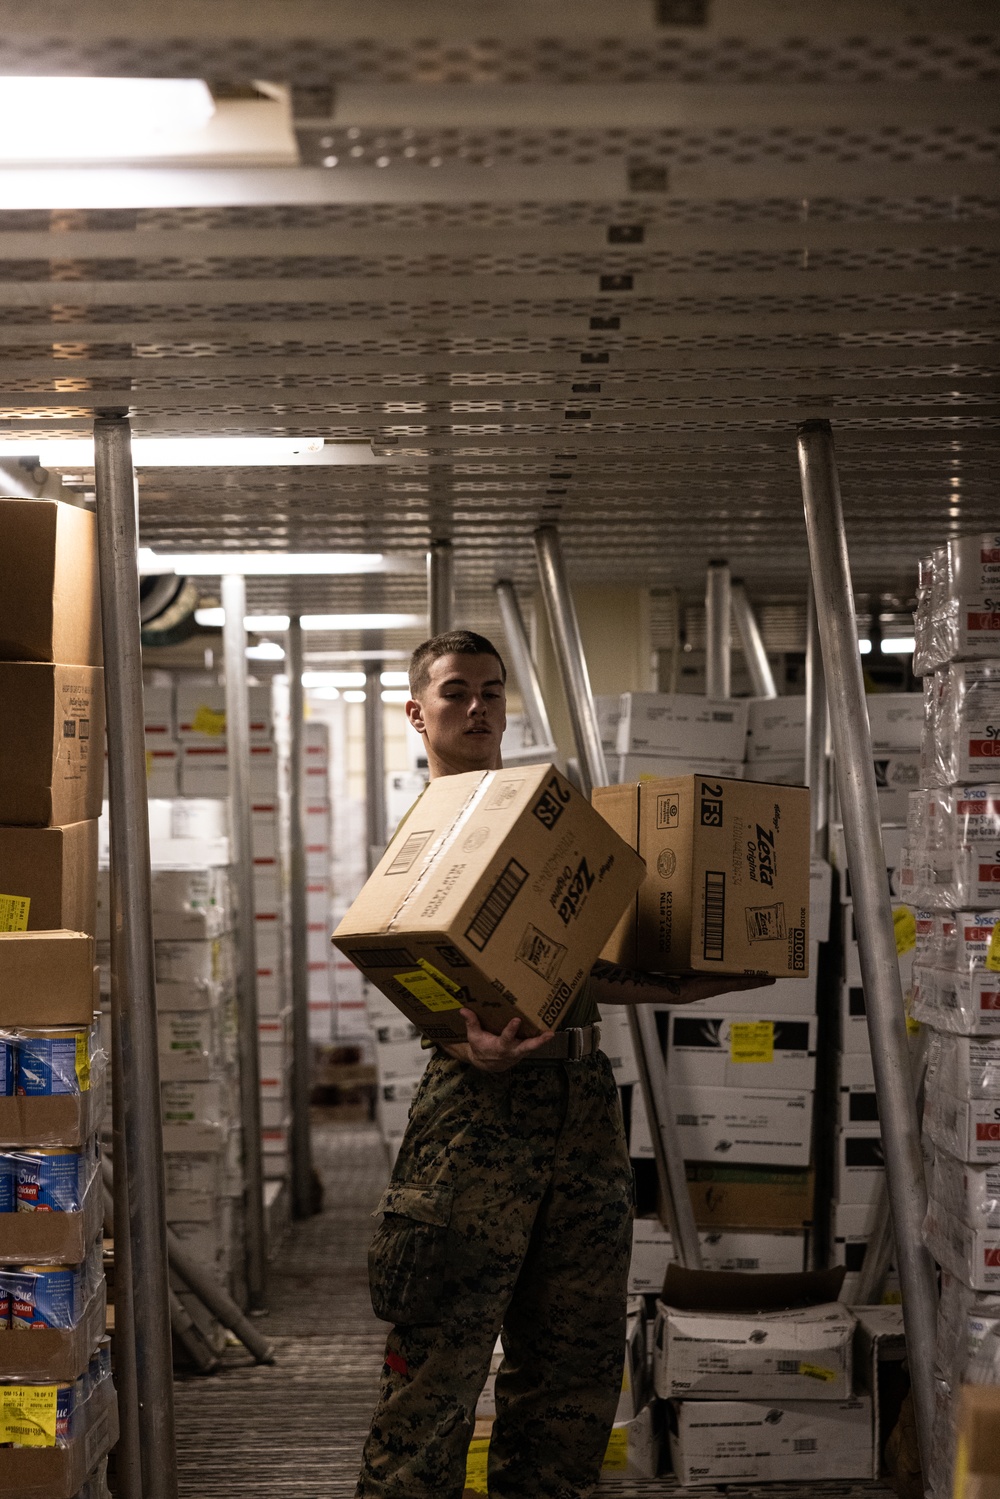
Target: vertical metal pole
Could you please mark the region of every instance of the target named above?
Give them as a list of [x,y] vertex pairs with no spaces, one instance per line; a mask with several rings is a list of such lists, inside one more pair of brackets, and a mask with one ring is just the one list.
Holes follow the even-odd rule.
[[666,1070],[660,1046],[654,1010],[650,1006],[635,1005],[627,1007],[628,1021],[639,1074],[639,1082],[651,1135],[659,1185],[677,1262],[687,1268],[702,1269],[701,1249],[691,1200],[687,1185],[685,1162],[675,1130],[667,1085]]
[[369,874],[374,869],[384,850],[387,839],[383,709],[381,693],[381,662],[373,662],[366,671],[365,705],[366,824]]
[[135,1384],[144,1499],[176,1499],[177,1485],[160,1096],[143,709],[138,575],[136,495],[128,418],[112,415],[97,417],[94,427],[97,516],[106,694],[112,867],[112,1017],[125,1155],[128,1218],[119,1221],[119,1233],[128,1233],[135,1357]]
[[454,609],[454,579],[452,542],[445,540],[436,540],[431,542],[427,557],[428,579],[428,620],[431,637],[453,629]]
[[264,1211],[261,1136],[257,970],[249,747],[249,713],[246,656],[246,587],[243,575],[226,573],[221,581],[224,628],[226,723],[230,794],[232,857],[236,875],[239,928],[238,1041],[246,1229],[246,1279],[251,1309],[263,1309],[265,1302],[266,1262],[266,1227]]
[[558,530],[554,525],[545,525],[536,530],[534,538],[541,588],[551,635],[562,677],[577,751],[583,792],[588,798],[593,787],[608,784],[608,774],[585,656],[575,608],[568,582]]
[[302,680],[303,644],[300,616],[290,617],[287,639],[287,668],[289,684],[290,746],[290,883],[292,1024],[293,1034],[292,1097],[292,1178],[294,1215],[300,1219],[313,1214],[312,1166],[309,1111],[310,1089],[309,998],[308,968],[307,881],[304,816],[305,812],[305,756],[304,733],[305,709]]
[[731,696],[731,591],[730,570],[727,562],[710,562],[707,569],[705,602],[706,618],[706,696],[711,699],[725,699]]
[[853,594],[832,432],[829,421],[809,421],[798,428],[798,453],[818,624],[826,674],[839,709],[831,723],[851,880],[888,1190],[898,1257],[904,1319],[917,1428],[924,1473],[928,1472],[935,1406],[934,1379],[937,1298],[934,1265],[921,1239],[926,1197],[919,1122],[913,1091],[900,977],[883,851],[870,735],[857,640]]
[[806,783],[811,793],[811,853],[813,858],[825,859],[827,855],[829,811],[829,770],[826,750],[828,731],[828,707],[814,591],[810,580],[807,602],[806,672],[805,712],[806,716],[805,761]]
[[117,1390],[120,1434],[116,1452],[116,1477],[121,1499],[143,1499],[139,1422],[139,1407],[132,1271],[124,1093],[125,1066],[122,1051],[121,1025],[116,1017],[119,1001],[112,983],[112,1126],[114,1155],[118,1165],[113,1184],[113,1223],[122,1226],[119,1235],[113,1229],[115,1276],[113,1349]]
[[775,698],[779,695],[761,635],[757,619],[742,580],[734,580],[731,589],[731,599],[732,615],[741,641],[744,657],[750,674],[754,695],[763,698]]
[[536,746],[554,745],[553,734],[521,609],[513,582],[501,580],[494,585],[507,644],[520,693]]

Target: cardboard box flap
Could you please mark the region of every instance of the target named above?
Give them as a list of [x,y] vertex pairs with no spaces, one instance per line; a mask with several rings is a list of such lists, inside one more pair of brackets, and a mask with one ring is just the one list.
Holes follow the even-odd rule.
[[671,1263],[668,1267],[662,1298],[666,1304],[679,1310],[741,1313],[786,1310],[838,1301],[846,1270],[842,1267],[783,1275],[692,1270]]

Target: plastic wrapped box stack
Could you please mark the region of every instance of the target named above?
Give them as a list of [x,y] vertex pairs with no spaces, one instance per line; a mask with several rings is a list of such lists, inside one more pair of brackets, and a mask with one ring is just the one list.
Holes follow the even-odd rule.
[[100,1484],[105,1457],[117,1438],[117,1412],[106,1327],[106,1288],[102,1248],[103,1202],[98,1134],[104,1109],[106,1060],[96,1027],[95,893],[104,742],[103,683],[94,516],[59,502],[0,500],[4,548],[0,563],[0,681],[5,709],[0,725],[0,966],[0,1491],[54,1499]]
[[1000,582],[1000,534],[959,537],[922,564],[916,621],[915,669],[924,676],[926,716],[922,758],[923,790],[913,796],[904,868],[905,887],[915,907],[919,946],[913,973],[912,1014],[930,1029],[923,1126],[932,1157],[925,1241],[943,1270],[938,1336],[939,1421],[930,1486],[936,1497],[950,1493],[954,1435],[953,1415],[961,1383],[1000,1384],[1000,760],[1000,616],[995,603]]
[[[877,1213],[883,1210],[884,1167],[854,913],[853,896],[842,824],[832,823],[830,831],[830,858],[839,871],[840,913],[844,964],[839,993],[835,1090],[839,1102],[834,1142],[833,1190],[829,1236],[834,1262],[846,1265],[844,1299],[854,1301],[860,1272]],[[919,778],[920,748],[924,713],[921,694],[869,694],[867,704],[875,763],[887,879],[893,904],[898,956],[903,993],[909,990],[917,939],[916,925],[907,905],[910,895],[903,889],[907,811],[912,787]],[[899,1300],[899,1284],[894,1268],[887,1279],[883,1294],[886,1300]]]

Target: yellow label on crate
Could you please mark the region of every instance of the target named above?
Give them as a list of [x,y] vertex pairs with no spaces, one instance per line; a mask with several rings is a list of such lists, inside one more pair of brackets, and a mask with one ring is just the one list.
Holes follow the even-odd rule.
[[152,751],[148,750],[145,753],[145,769],[147,780],[150,776],[153,768],[154,759],[154,755]]
[[12,1384],[3,1386],[0,1392],[0,1442],[17,1444],[23,1447],[54,1447],[56,1443],[57,1386],[37,1386]]
[[461,1001],[455,997],[459,987],[425,960],[420,960],[420,965],[415,969],[395,974],[395,979],[424,1007],[434,1012],[461,1009]]
[[996,972],[1000,971],[1000,922],[996,922],[993,927],[990,938],[985,963],[987,970]]
[[818,1380],[822,1382],[834,1382],[838,1376],[836,1371],[826,1367],[806,1362],[800,1362],[798,1371],[800,1375]]
[[914,912],[907,906],[893,907],[893,921],[897,954],[902,955],[913,950],[916,944],[916,921]]
[[216,737],[220,737],[226,733],[226,716],[225,711],[216,710],[206,705],[198,705],[192,719],[192,728],[194,732]]
[[919,1034],[921,1029],[921,1023],[912,1016],[906,1016],[906,1023],[907,1035],[914,1036]]
[[752,1022],[733,1022],[730,1026],[730,1060],[734,1063],[766,1064],[774,1062],[774,1023],[767,1021],[754,1021]]
[[489,1438],[473,1438],[468,1448],[465,1485],[466,1492],[485,1495],[488,1493],[487,1472],[489,1445]]
[[613,1471],[624,1471],[628,1465],[628,1429],[625,1425],[613,1427],[602,1464],[602,1469]]
[[30,903],[30,897],[0,894],[0,932],[17,932],[27,930],[28,926]]
[[75,1045],[75,1069],[80,1091],[85,1092],[90,1090],[90,1073],[89,1034],[86,1030],[77,1034]]

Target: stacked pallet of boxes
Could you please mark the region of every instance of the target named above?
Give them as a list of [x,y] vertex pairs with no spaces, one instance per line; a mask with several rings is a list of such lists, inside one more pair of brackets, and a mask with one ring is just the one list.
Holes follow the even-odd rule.
[[320,722],[307,722],[304,731],[304,802],[307,896],[307,941],[309,1024],[310,1040],[322,1044],[331,1041],[333,1009],[331,930],[332,926],[331,861],[332,853],[332,811],[330,789],[330,732],[327,724]]
[[0,1489],[13,1496],[64,1499],[89,1485],[99,1493],[103,1459],[117,1437],[117,1409],[111,1378],[102,1247],[103,1204],[98,1137],[105,1099],[105,1062],[96,1027],[95,894],[104,737],[104,705],[94,517],[62,503],[1,500],[0,521],[5,543],[0,561],[0,688],[5,708],[0,726],[0,1191]]
[[[838,868],[843,961],[838,1009],[835,1093],[838,1102],[829,1239],[833,1262],[846,1265],[845,1300],[853,1300],[866,1248],[884,1201],[884,1170],[850,876],[842,824],[833,823],[830,832],[831,861]],[[919,693],[869,695],[867,699],[888,884],[893,904],[901,981],[904,994],[909,990],[917,931],[901,883],[909,795],[919,778],[923,701]],[[900,1284],[893,1268],[882,1293],[885,1300],[898,1300]]]
[[[291,1071],[290,1006],[287,936],[287,901],[283,872],[287,857],[282,830],[288,819],[282,815],[287,796],[287,764],[276,743],[270,685],[252,685],[249,690],[249,769],[254,869],[257,990],[260,1029],[261,1126],[265,1176],[269,1181],[288,1182],[290,1155]],[[180,793],[183,798],[227,798],[230,790],[224,690],[216,681],[179,680],[176,693],[177,732],[181,747]]]
[[916,910],[920,950],[913,970],[912,1013],[929,1030],[924,1120],[926,1155],[931,1158],[925,1241],[942,1268],[937,1365],[940,1404],[930,1484],[935,1496],[952,1492],[953,1410],[962,1383],[1000,1384],[1000,924],[1000,616],[995,602],[1000,581],[1000,533],[957,538],[923,565],[918,603],[915,669],[924,676],[925,732],[922,760],[924,790],[911,797],[911,819],[903,876]]

